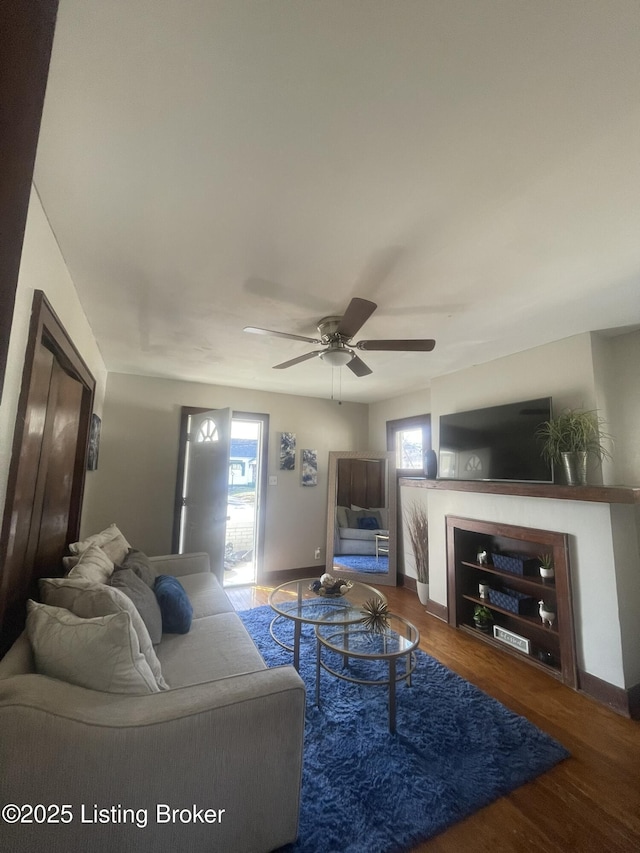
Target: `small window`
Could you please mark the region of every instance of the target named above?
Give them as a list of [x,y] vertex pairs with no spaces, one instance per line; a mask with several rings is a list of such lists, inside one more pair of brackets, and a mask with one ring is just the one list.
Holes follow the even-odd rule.
[[219,440],[219,436],[217,427],[215,423],[212,419],[207,418],[203,422],[197,434],[197,442],[215,442]]
[[431,436],[430,415],[426,414],[387,422],[387,449],[395,452],[396,468],[399,476],[424,476],[425,457],[427,452],[431,447]]

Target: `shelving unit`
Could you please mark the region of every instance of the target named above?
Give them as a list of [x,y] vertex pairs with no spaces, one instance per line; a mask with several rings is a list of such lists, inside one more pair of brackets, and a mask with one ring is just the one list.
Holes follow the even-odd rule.
[[[491,646],[523,659],[577,689],[577,678],[568,550],[568,536],[562,533],[451,516],[447,516],[447,534],[449,605],[449,623],[477,637]],[[503,570],[491,564],[491,553],[508,553],[534,559],[544,553],[552,553],[555,573],[553,580],[543,580],[536,569],[522,575]],[[474,627],[473,612],[477,604],[485,606],[492,612],[494,624],[528,641],[529,654]],[[479,586],[482,582],[497,590],[509,589],[532,597],[522,613],[515,613],[479,596]],[[540,599],[557,613],[552,627],[543,625],[537,609]],[[489,565],[477,562],[477,554],[484,550],[489,556]]]

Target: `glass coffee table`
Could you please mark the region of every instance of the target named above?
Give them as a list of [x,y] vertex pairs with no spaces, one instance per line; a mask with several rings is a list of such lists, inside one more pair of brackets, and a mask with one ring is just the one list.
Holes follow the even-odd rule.
[[[316,663],[316,705],[320,706],[320,681],[321,669],[340,679],[359,684],[389,687],[389,732],[394,733],[396,729],[396,683],[403,680],[411,687],[411,675],[416,665],[416,656],[414,652],[420,640],[420,634],[416,627],[401,616],[389,614],[386,627],[378,632],[362,623],[356,624],[342,624],[333,620],[333,613],[327,613],[321,624],[316,625],[317,650]],[[323,648],[339,654],[345,668],[349,659],[388,662],[382,677],[371,678],[357,677],[347,671],[338,671],[321,659]]]
[[[286,582],[272,591],[269,596],[269,604],[276,614],[270,625],[270,633],[275,642],[287,650],[293,652],[293,665],[299,670],[300,639],[303,625],[307,624],[315,626],[325,622],[329,616],[333,625],[349,625],[361,622],[363,617],[362,606],[372,598],[386,603],[386,598],[380,591],[364,583],[354,582],[348,592],[339,596],[318,595],[310,587],[317,577]],[[293,646],[288,645],[276,636],[273,628],[284,619],[292,620],[294,624],[294,637]]]

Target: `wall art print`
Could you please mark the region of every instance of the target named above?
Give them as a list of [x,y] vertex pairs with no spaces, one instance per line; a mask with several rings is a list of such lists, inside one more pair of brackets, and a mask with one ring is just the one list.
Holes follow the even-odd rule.
[[295,470],[296,443],[296,433],[286,432],[281,433],[280,452],[280,470]]
[[98,466],[99,444],[100,440],[101,422],[100,417],[93,413],[91,417],[90,429],[88,447],[87,470],[97,470]]
[[317,486],[318,463],[317,459],[318,457],[317,450],[313,449],[303,449],[301,452],[301,477],[303,486]]

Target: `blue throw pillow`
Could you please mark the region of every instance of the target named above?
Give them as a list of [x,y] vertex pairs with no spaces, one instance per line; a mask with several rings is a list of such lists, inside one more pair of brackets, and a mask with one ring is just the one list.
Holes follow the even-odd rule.
[[374,530],[379,529],[379,522],[377,516],[366,516],[358,518],[358,525],[359,529],[368,530]]
[[155,582],[154,591],[160,608],[162,619],[162,629],[163,633],[185,634],[189,632],[193,616],[193,607],[183,587],[174,576],[158,575]]

